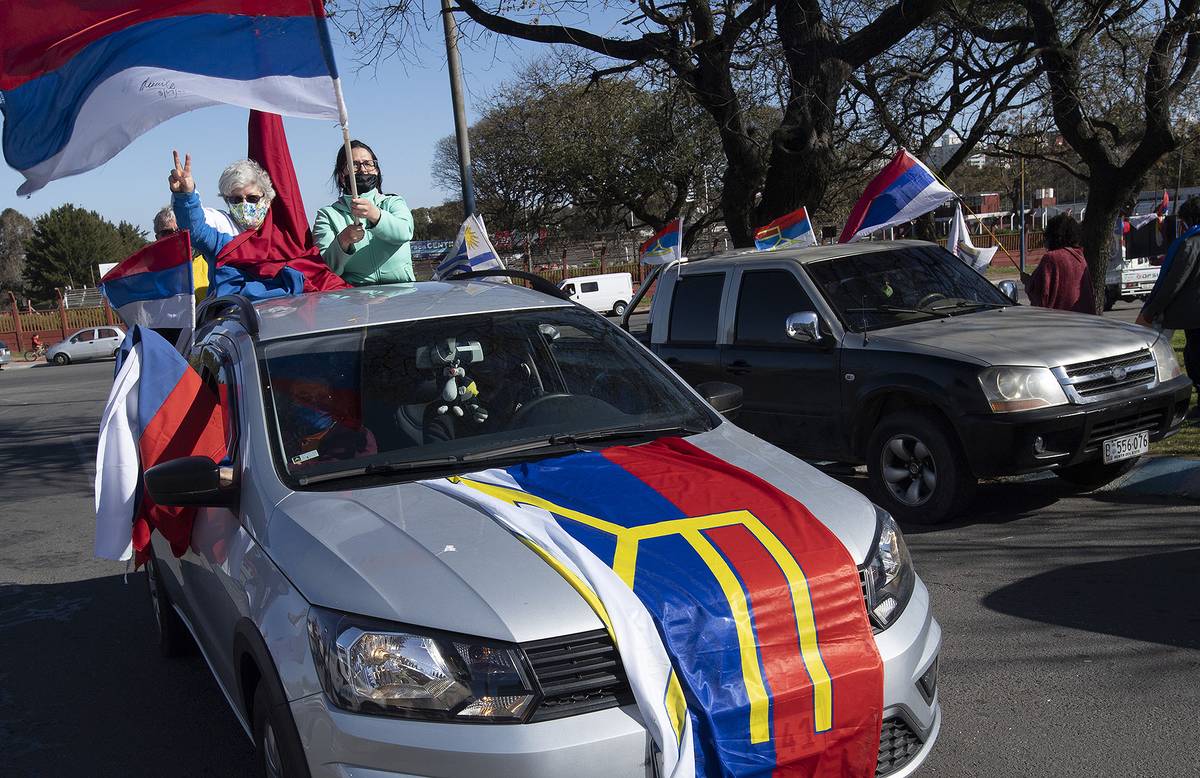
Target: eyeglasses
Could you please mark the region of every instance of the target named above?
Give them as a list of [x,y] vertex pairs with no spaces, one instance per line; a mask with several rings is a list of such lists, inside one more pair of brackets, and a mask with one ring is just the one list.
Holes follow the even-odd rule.
[[223,197],[228,204],[239,204],[243,202],[253,204],[257,204],[263,199],[263,195],[231,195]]
[[372,171],[376,171],[378,168],[376,162],[368,160],[369,161],[357,161],[353,162],[354,169],[359,172]]

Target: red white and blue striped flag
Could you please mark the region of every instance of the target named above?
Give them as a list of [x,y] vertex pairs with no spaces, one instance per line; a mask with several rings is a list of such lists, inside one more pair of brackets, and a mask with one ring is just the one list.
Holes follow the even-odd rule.
[[758,250],[769,250],[817,245],[817,240],[806,209],[803,207],[776,219],[755,232],[755,245]]
[[139,325],[155,328],[192,328],[194,321],[194,284],[189,234],[183,231],[149,244],[110,270],[101,280],[99,286],[106,299],[128,327]]
[[26,177],[17,194],[30,194],[54,180],[92,170],[110,159],[142,133],[176,115],[204,106],[228,104],[293,116],[338,120],[339,114],[333,83],[337,76],[322,0],[187,0],[141,4],[130,0],[42,0],[0,3],[0,109],[4,113],[3,151],[6,162]]
[[911,221],[933,210],[954,196],[953,192],[941,184],[928,168],[902,148],[891,161],[867,186],[863,194],[854,206],[839,239],[840,243],[852,242],[864,238],[877,231]]

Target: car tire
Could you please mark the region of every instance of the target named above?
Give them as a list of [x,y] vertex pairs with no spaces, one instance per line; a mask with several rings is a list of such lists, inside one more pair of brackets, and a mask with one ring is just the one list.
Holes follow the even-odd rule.
[[121,350],[119,346],[113,350],[112,355],[114,359],[118,358]]
[[1104,292],[1103,309],[1105,311],[1111,311],[1119,298],[1119,296],[1116,290],[1110,287],[1106,287]]
[[308,778],[310,774],[299,736],[287,702],[279,697],[265,677],[256,686],[253,698],[253,718],[252,727],[255,749],[255,758],[261,775],[271,778]]
[[885,416],[871,433],[866,450],[869,483],[876,502],[901,522],[922,525],[940,524],[954,517],[969,503],[975,492],[976,480],[965,463],[965,456],[952,429],[946,421],[931,410],[907,410]]
[[152,554],[146,565],[147,587],[157,627],[159,652],[162,656],[168,658],[189,655],[194,651],[195,644],[190,633],[171,603]]
[[1053,471],[1059,478],[1068,483],[1085,490],[1092,490],[1108,484],[1129,472],[1140,462],[1141,457],[1131,459],[1106,465],[1100,460],[1062,467]]
[[612,314],[619,317],[623,316],[627,308],[627,301],[617,301],[614,305],[612,309]]
[[64,366],[70,363],[70,357],[65,354],[60,352],[54,356],[53,360],[54,364],[60,366]]

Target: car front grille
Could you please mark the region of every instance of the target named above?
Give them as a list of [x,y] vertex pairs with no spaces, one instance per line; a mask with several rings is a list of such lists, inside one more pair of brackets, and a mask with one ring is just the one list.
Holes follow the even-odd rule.
[[1167,409],[1163,408],[1157,410],[1133,414],[1093,424],[1084,447],[1088,449],[1099,446],[1105,440],[1119,436],[1145,430],[1153,431],[1162,425]]
[[876,772],[876,778],[882,778],[899,770],[907,764],[921,749],[922,741],[903,718],[897,717],[884,720],[881,731]]
[[1100,401],[1111,395],[1134,389],[1140,389],[1152,384],[1156,377],[1156,365],[1150,350],[1141,350],[1113,357],[1068,365],[1055,369],[1055,373],[1072,401],[1083,404]]
[[544,696],[530,721],[544,721],[632,703],[633,698],[623,666],[611,638],[604,629],[561,638],[555,638],[523,644]]

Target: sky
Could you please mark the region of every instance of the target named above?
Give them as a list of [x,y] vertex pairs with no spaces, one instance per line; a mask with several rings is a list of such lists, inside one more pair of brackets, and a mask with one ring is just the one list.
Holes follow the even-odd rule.
[[[11,207],[33,218],[66,202],[96,211],[114,223],[124,219],[150,231],[153,215],[170,200],[167,178],[172,166],[172,149],[192,155],[193,173],[204,204],[218,206],[216,181],[225,165],[246,155],[247,109],[219,105],[183,114],[146,132],[104,165],[87,173],[54,181],[26,198],[14,194],[24,177],[6,165],[0,165],[0,210]],[[374,67],[358,68],[354,52],[335,29],[333,35],[352,136],[371,145],[381,161],[386,191],[404,196],[411,208],[434,205],[460,195],[435,188],[429,170],[437,140],[454,132],[445,50],[438,18],[436,25],[408,48],[403,59],[393,57]],[[337,123],[285,117],[285,127],[310,222],[319,208],[333,201],[335,193],[331,176],[336,154],[343,140]],[[523,63],[549,52],[543,44],[501,41],[491,36],[461,46],[469,122],[477,120],[479,103],[518,71]],[[479,38],[478,28],[468,29],[460,16],[464,34]]]

